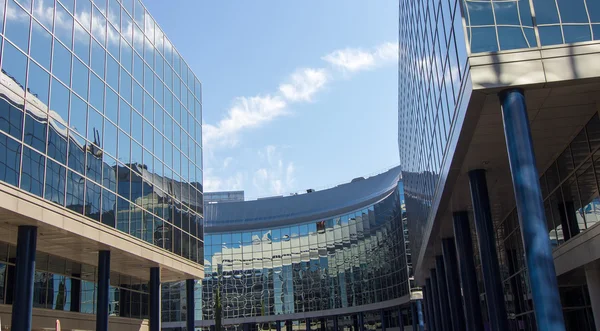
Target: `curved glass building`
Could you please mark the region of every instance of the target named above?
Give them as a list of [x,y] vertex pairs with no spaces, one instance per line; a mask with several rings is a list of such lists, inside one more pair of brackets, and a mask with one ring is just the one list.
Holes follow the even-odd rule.
[[[1,323],[19,330],[55,327],[41,309],[53,309],[65,329],[100,330],[117,330],[122,326],[138,323],[141,330],[160,325],[160,311],[155,310],[161,281],[203,278],[202,158],[201,133],[202,103],[201,84],[139,0],[0,0],[0,220],[2,224],[0,251],[1,304],[13,305],[12,309],[0,310]],[[35,268],[28,263],[35,259]]]
[[281,327],[285,324],[294,329],[333,330],[336,323],[341,328],[358,330],[360,323],[374,330],[382,328],[382,315],[388,327],[399,327],[399,312],[404,314],[402,323],[408,327],[413,323],[411,299],[420,300],[420,290],[411,286],[412,272],[406,238],[407,232],[400,169],[396,167],[384,173],[368,178],[358,178],[349,183],[330,189],[293,196],[269,198],[249,201],[206,204],[205,246],[204,257],[206,277],[202,281],[202,320],[195,322],[197,326],[208,327],[214,323],[217,292],[221,299],[223,323],[231,329],[246,327],[263,329]]

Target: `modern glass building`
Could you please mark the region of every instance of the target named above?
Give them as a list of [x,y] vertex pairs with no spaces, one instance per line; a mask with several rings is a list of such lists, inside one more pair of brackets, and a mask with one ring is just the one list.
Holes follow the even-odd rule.
[[60,319],[63,329],[93,330],[160,329],[160,282],[186,280],[193,290],[194,280],[203,278],[203,224],[201,120],[202,116],[201,84],[139,0],[0,0],[0,221],[0,316],[3,326],[18,330],[53,328],[56,318]]
[[427,330],[600,330],[600,247],[598,219],[599,185],[597,170],[600,127],[598,94],[600,87],[600,0],[438,0],[414,1],[402,0],[399,5],[399,146],[416,283],[424,287]]
[[[229,330],[266,330],[270,329],[305,330],[383,330],[418,330],[418,306],[422,297],[420,289],[413,284],[410,249],[407,248],[407,222],[404,210],[404,199],[400,169],[396,167],[384,173],[368,178],[360,178],[334,188],[293,196],[237,202],[224,202],[207,205],[205,210],[206,226],[204,259],[206,278],[202,280],[202,300],[196,303],[202,308],[195,325],[208,330],[214,324],[216,297],[221,298],[223,324]],[[182,322],[165,323],[163,327],[180,328]]]

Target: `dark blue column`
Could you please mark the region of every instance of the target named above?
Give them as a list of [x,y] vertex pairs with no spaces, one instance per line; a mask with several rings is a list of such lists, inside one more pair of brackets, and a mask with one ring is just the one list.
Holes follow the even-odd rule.
[[436,276],[438,284],[438,288],[439,302],[441,310],[441,317],[442,325],[441,329],[452,331],[452,324],[451,320],[448,293],[446,282],[445,267],[443,259],[443,256],[439,255],[441,256],[436,256]]
[[386,331],[386,327],[385,312],[386,311],[382,310],[380,311],[381,327],[382,331]]
[[417,322],[418,328],[415,330],[423,331],[424,329],[423,307],[423,300],[416,300],[416,304],[417,316]]
[[359,326],[358,330],[361,331],[365,331],[364,314],[363,312],[359,312],[358,317],[358,322]]
[[474,256],[471,232],[469,221],[468,212],[463,211],[453,213],[454,234],[456,243],[456,250],[459,263],[459,271],[462,288],[466,320],[466,330],[471,331],[483,330],[483,324],[477,279],[475,266],[473,258]]
[[510,89],[501,92],[500,96],[506,143],[522,237],[524,245],[536,320],[539,330],[565,330],[564,323],[552,253],[547,229],[545,214],[528,118],[524,93],[521,89]]
[[494,229],[490,206],[485,170],[481,169],[469,171],[470,187],[480,256],[490,326],[492,331],[499,331],[508,330],[508,324],[501,276],[499,268],[499,262],[496,250],[496,242],[494,233]]
[[431,330],[432,329],[431,316],[430,303],[431,301],[429,293],[430,289],[423,285],[422,289],[424,300],[423,299],[424,306],[424,310],[423,308],[424,313],[424,317],[425,323],[427,330]]
[[402,310],[401,306],[398,311],[398,320],[400,331],[403,331],[404,329],[404,323],[402,311]]
[[149,318],[149,331],[161,331],[161,281],[160,268],[156,267],[152,267],[150,270],[150,277],[149,290],[150,294],[149,301],[150,305]]
[[14,285],[14,299],[12,307],[12,330],[21,331],[27,331],[31,330],[32,324],[32,312],[34,287],[35,265],[37,242],[37,227],[31,226],[19,226],[18,231],[16,260]]
[[309,331],[311,330],[311,320],[310,318],[306,318],[305,321],[306,326],[306,330]]
[[445,272],[446,272],[445,276],[447,287],[451,318],[454,331],[461,331],[466,329],[463,305],[461,298],[461,294],[460,281],[458,269],[458,263],[456,255],[456,250],[455,243],[453,238],[442,239],[442,252],[446,268]]
[[290,320],[287,320],[286,323],[286,331],[291,331],[293,330],[292,323],[294,323]]
[[276,321],[276,331],[281,331],[281,321]]
[[186,282],[186,326],[188,331],[192,331],[195,330],[195,299],[194,295],[195,281],[194,279],[187,279]]
[[333,319],[333,331],[338,331],[339,329],[338,320],[338,316],[334,316],[332,317]]
[[73,312],[80,312],[81,292],[81,279],[80,281],[81,274],[72,274],[73,278],[71,278],[71,287],[70,296],[71,304],[70,311]]
[[96,331],[109,331],[109,325],[108,321],[109,313],[109,299],[110,277],[110,251],[104,250],[99,251],[98,266],[98,278],[97,301],[96,326]]
[[444,330],[441,317],[441,307],[439,303],[440,299],[439,300],[439,295],[437,277],[435,269],[430,269],[430,275],[431,279],[429,279],[426,287],[431,288],[432,304],[433,308],[434,326],[434,330],[438,331],[442,331]]

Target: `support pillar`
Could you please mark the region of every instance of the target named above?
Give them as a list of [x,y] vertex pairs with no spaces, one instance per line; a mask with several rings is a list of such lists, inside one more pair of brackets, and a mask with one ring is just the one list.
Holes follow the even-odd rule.
[[108,321],[109,313],[109,300],[110,278],[110,251],[104,250],[99,251],[98,264],[98,277],[97,300],[96,325],[96,331],[109,331],[109,325]]
[[385,312],[386,311],[382,310],[380,312],[381,325],[381,329],[382,331],[386,331],[386,327]]
[[359,326],[358,330],[361,331],[365,331],[364,318],[364,314],[363,312],[359,312],[358,315],[358,322]]
[[471,331],[483,330],[483,323],[475,265],[473,259],[474,255],[471,232],[469,221],[468,212],[463,211],[453,213],[453,219],[454,233],[456,244],[456,249],[459,265],[459,271],[462,288],[466,321],[466,330]]
[[194,292],[195,286],[195,279],[187,279],[186,282],[186,327],[188,331],[192,331],[195,330],[195,290]]
[[529,276],[536,322],[539,330],[565,330],[564,322],[551,246],[547,230],[547,226],[541,191],[526,106],[524,92],[520,89],[509,89],[501,92],[499,96],[501,105],[507,149],[522,237]]
[[461,292],[459,275],[458,270],[458,263],[456,255],[456,246],[453,238],[442,239],[442,252],[445,264],[445,277],[446,283],[453,329],[456,331],[466,329],[463,306],[461,298]]
[[37,227],[31,226],[19,226],[18,231],[16,259],[14,286],[14,298],[12,308],[12,330],[23,331],[30,331],[32,326],[32,314],[35,270],[35,263],[37,243]]
[[585,265],[585,271],[587,284],[589,295],[591,302],[592,313],[593,313],[596,329],[600,331],[600,259]]
[[306,328],[305,326],[306,331],[310,331],[311,329],[311,320],[310,318],[306,318],[305,320]]
[[149,331],[161,331],[161,277],[160,268],[156,267],[152,267],[150,270],[149,299],[150,306],[149,317]]
[[337,331],[339,330],[338,317],[339,316],[333,316],[333,331]]
[[402,308],[400,307],[398,311],[398,320],[400,331],[403,331],[404,329],[404,321],[403,317]]
[[281,331],[281,321],[276,321],[276,331]]
[[469,171],[470,188],[478,240],[479,253],[483,276],[490,327],[492,331],[497,331],[508,330],[508,323],[501,277],[499,266],[499,262],[496,250],[496,242],[494,232],[493,220],[492,219],[485,170],[481,169]]
[[416,315],[417,324],[418,328],[415,330],[423,331],[424,329],[423,307],[423,300],[416,300],[416,304],[417,316]]
[[438,288],[439,302],[441,314],[442,325],[441,329],[452,331],[452,318],[450,312],[448,293],[446,281],[445,265],[444,263],[443,256],[436,256],[436,275]]
[[293,322],[291,320],[287,320],[285,324],[286,324],[286,331],[292,331],[293,328],[292,325]]
[[440,287],[440,283],[438,275],[438,270],[434,269],[431,269],[431,287],[433,290],[433,308],[435,312],[435,330],[444,331],[449,331],[446,329],[447,325],[446,322],[449,321],[450,316],[446,316],[444,313],[444,302],[442,301],[442,297]]
[[434,326],[433,330],[440,331],[444,330],[442,323],[441,314],[441,307],[439,303],[440,299],[439,300],[439,295],[437,277],[435,269],[430,269],[430,275],[431,279],[427,281],[427,288],[431,288],[432,304],[433,308]]
[[423,286],[422,288],[424,300],[424,318],[427,330],[432,330],[433,326],[433,324],[431,320],[432,315],[431,308],[430,288],[426,287],[428,286]]

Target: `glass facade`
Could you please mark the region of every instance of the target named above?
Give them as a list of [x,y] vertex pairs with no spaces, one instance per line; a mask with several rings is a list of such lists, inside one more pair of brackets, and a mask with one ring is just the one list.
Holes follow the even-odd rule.
[[220,288],[222,294],[223,318],[230,318],[275,315],[343,308],[368,304],[399,298],[409,293],[408,270],[404,245],[403,234],[402,210],[399,195],[397,191],[384,200],[351,213],[286,227],[276,226],[249,231],[228,233],[211,233],[207,227],[205,255],[205,271],[207,276],[203,281],[203,319],[214,319],[214,292]]
[[468,79],[467,67],[467,50],[465,45],[464,30],[461,13],[461,0],[451,0],[411,1],[405,0],[400,2],[399,45],[400,49],[399,62],[399,148],[406,199],[412,250],[415,256],[419,255],[424,231],[437,185],[442,169],[442,165],[456,118],[461,106],[463,96]]
[[[464,14],[470,49],[471,53],[525,48],[596,40],[600,40],[600,3],[596,0],[511,0],[507,1],[487,0],[462,0]],[[532,8],[535,14],[535,25],[532,17]]]
[[196,262],[203,263],[202,170],[201,122],[202,114],[201,84],[146,10],[139,0],[0,0],[0,43],[2,75],[0,85],[0,180],[28,192]]
[[[36,270],[34,278],[33,307],[90,314],[96,314],[97,269],[93,266],[80,264],[67,260],[38,252],[36,256]],[[147,283],[139,279],[112,272],[110,276],[109,301],[109,315],[132,318],[148,319],[149,295]],[[13,293],[15,278],[15,269],[16,247],[8,244],[0,244],[0,304],[11,305],[14,301]]]
[[[398,181],[399,168],[394,168],[386,173],[354,183],[345,184],[337,188],[297,196],[240,202],[209,204],[206,208],[207,222],[205,237],[204,263],[206,276],[196,287],[196,320],[214,320],[216,292],[220,292],[223,319],[273,316],[273,322],[258,327],[264,329],[271,325],[272,330],[278,315],[315,312],[364,306],[404,297],[419,289],[414,287],[404,200],[403,183]],[[174,322],[186,320],[180,313],[185,301],[185,283],[163,286],[163,322]],[[374,329],[381,328],[379,311],[365,314],[365,322]],[[347,331],[357,326],[356,313],[339,318],[340,326],[347,322]],[[333,325],[333,318],[311,320],[313,329],[319,329],[321,324],[331,329]],[[386,313],[390,320],[390,326],[398,323],[398,306],[390,306]],[[304,329],[306,320],[293,320],[295,329]],[[339,205],[343,205],[343,212],[337,212]],[[329,208],[323,209],[325,202],[329,202]],[[403,320],[409,325],[411,316]],[[323,206],[317,206],[313,201],[319,201]],[[233,329],[242,327],[231,325]],[[345,199],[353,201],[350,205]]]

